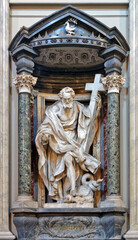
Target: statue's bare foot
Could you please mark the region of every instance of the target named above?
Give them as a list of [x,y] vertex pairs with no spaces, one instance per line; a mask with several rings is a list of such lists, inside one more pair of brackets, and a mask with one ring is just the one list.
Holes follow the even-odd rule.
[[70,193],[71,196],[75,197],[76,195],[76,191],[75,190],[71,190]]

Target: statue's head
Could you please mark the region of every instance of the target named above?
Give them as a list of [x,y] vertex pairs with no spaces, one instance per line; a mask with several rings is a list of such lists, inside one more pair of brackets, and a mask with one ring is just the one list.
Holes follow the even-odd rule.
[[60,98],[64,108],[67,109],[65,108],[70,108],[70,110],[73,106],[73,100],[75,96],[75,93],[73,89],[69,87],[66,87],[64,88],[60,91],[58,95],[59,95]]

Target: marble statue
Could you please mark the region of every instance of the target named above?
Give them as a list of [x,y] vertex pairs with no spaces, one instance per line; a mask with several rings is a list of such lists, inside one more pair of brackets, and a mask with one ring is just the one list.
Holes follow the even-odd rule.
[[47,108],[45,114],[45,118],[38,130],[36,138],[36,145],[39,156],[39,172],[49,192],[49,196],[53,199],[55,199],[59,202],[81,202],[85,201],[92,202],[93,198],[93,191],[96,191],[102,180],[94,181],[93,177],[101,163],[101,162],[88,153],[87,145],[91,146],[96,130],[95,120],[99,112],[101,105],[101,98],[97,95],[93,96],[88,107],[84,107],[84,105],[74,100],[75,94],[74,90],[69,87],[65,87],[60,91],[59,96],[60,100]]

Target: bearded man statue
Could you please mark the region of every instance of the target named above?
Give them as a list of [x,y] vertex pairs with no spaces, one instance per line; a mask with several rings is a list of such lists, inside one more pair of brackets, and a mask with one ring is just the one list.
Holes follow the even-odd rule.
[[95,109],[92,113],[91,109],[90,104],[92,105],[91,100],[88,107],[86,107],[82,104],[74,100],[75,94],[74,90],[69,87],[65,87],[60,91],[59,96],[60,100],[56,102],[52,105],[47,108],[45,114],[45,118],[38,130],[36,138],[36,145],[39,156],[39,173],[43,180],[45,185],[49,192],[49,196],[53,199],[55,199],[62,202],[68,194],[74,197],[77,195],[77,189],[80,185],[82,177],[85,173],[95,174],[95,173],[100,165],[100,162],[88,153],[88,145],[90,146],[94,137],[96,131],[95,120],[99,112],[101,104],[101,101],[99,97],[95,96]]

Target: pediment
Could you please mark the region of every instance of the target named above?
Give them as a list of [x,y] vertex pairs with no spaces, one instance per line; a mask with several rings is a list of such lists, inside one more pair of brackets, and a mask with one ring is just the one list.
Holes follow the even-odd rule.
[[[9,49],[10,49],[11,53],[15,48],[21,44],[28,44],[34,48],[38,48],[50,46],[50,47],[63,45],[70,46],[75,45],[86,46],[90,46],[96,48],[107,48],[111,44],[116,44],[123,48],[124,50],[128,51],[129,49],[128,45],[125,39],[121,33],[120,33],[116,27],[112,28],[109,28],[99,21],[91,16],[90,16],[78,9],[70,5],[69,5],[64,8],[43,19],[32,26],[28,29],[24,27],[19,31],[12,41]],[[71,35],[66,31],[67,27],[67,23],[69,23],[69,27],[74,27],[74,34]]]
[[34,67],[32,67],[33,74],[38,77],[40,83],[40,78],[52,73],[57,75],[61,73],[64,74],[75,74],[77,73],[82,74],[87,73],[93,74],[98,72],[103,73],[104,71],[104,61],[105,63],[104,53],[108,54],[111,50],[113,55],[117,54],[122,62],[126,56],[129,47],[125,39],[116,27],[110,28],[105,25],[93,17],[70,5],[69,5],[57,11],[28,28],[24,27],[18,32],[12,41],[9,48],[11,56],[17,64],[18,72],[22,71],[22,67],[24,64],[24,70],[28,71],[25,66],[28,59],[32,59]]

